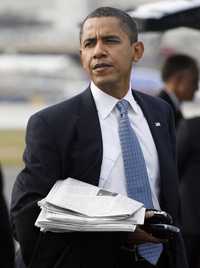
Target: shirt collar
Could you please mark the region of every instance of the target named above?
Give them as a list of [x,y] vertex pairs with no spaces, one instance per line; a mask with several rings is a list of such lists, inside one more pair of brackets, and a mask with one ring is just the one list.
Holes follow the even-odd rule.
[[[108,116],[109,116],[112,111],[116,105],[119,100],[119,99],[116,98],[108,94],[107,94],[96,86],[92,81],[90,86],[93,97],[95,101],[98,113],[101,118],[104,119]],[[132,94],[131,86],[130,86],[128,91],[126,95],[125,95],[123,99],[126,99],[130,104],[134,112],[137,113],[139,112],[138,105],[135,100]]]
[[123,99],[127,100],[129,103],[134,113],[138,114],[140,111],[139,107],[132,93],[132,91],[131,86],[130,86],[128,91],[126,95],[125,95]]

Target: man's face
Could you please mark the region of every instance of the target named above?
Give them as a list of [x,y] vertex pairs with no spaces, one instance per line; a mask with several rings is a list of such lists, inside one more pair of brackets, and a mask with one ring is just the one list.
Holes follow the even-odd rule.
[[138,51],[138,46],[143,46],[138,42],[131,44],[131,43],[127,34],[121,27],[118,19],[114,17],[101,17],[99,18],[89,18],[85,23],[83,27],[83,32],[81,40],[80,49],[81,58],[82,64],[84,68],[95,85],[109,94],[113,95],[114,90],[118,88],[124,88],[126,91],[129,86],[130,73],[132,66],[133,60],[137,61],[142,55]]
[[198,75],[194,72],[190,71],[192,70],[186,70],[188,71],[184,71],[181,77],[179,85],[179,90],[180,100],[183,101],[191,101],[194,97],[194,95],[196,91],[198,88]]

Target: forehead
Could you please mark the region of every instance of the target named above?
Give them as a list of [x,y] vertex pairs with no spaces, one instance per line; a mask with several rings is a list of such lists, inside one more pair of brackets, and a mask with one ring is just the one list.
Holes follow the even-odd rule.
[[83,39],[90,37],[94,37],[98,35],[102,36],[107,35],[127,35],[123,30],[120,24],[120,22],[118,18],[114,17],[93,17],[95,18],[90,18],[86,20],[83,27],[82,38]]

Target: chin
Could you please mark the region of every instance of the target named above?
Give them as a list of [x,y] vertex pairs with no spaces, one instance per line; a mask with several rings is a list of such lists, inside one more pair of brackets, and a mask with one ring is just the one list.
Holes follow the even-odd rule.
[[95,82],[94,80],[94,82],[96,86],[104,91],[109,91],[107,90],[112,89],[115,84],[115,83],[108,81],[101,81]]
[[117,84],[117,81],[114,79],[106,79],[106,77],[97,77],[93,79],[93,81],[97,87],[101,88],[102,87],[108,88],[109,87],[114,87],[112,86]]

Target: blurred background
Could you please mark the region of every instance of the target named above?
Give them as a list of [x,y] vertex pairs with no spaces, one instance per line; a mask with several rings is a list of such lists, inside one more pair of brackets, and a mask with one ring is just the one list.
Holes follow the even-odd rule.
[[[4,186],[5,194],[8,204],[10,203],[10,195],[13,183],[19,170],[23,167],[22,156],[24,148],[24,138],[27,121],[31,114],[41,109],[79,93],[87,87],[88,80],[80,65],[79,56],[79,24],[88,13],[97,7],[107,5],[120,8],[129,12],[136,9],[145,3],[158,2],[150,0],[74,0],[69,2],[65,0],[0,0],[0,7],[0,129],[0,161],[2,165],[4,176]],[[173,53],[180,52],[193,56],[200,64],[200,31],[198,22],[193,28],[181,27],[168,30],[140,32],[139,38],[145,43],[145,51],[144,58],[134,67],[133,80],[134,78],[133,88],[155,95],[162,87],[162,82],[160,76],[160,69],[165,58]],[[186,117],[200,115],[200,95],[198,91],[193,102],[183,103],[183,111]],[[170,3],[175,3],[179,1],[174,0]],[[200,13],[196,16],[200,19]],[[166,1],[162,0],[164,6]]]

